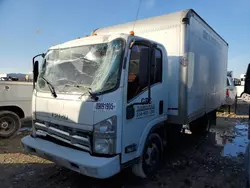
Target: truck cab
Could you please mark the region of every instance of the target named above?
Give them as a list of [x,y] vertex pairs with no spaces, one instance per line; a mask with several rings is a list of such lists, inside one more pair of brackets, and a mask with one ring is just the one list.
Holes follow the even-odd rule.
[[[91,177],[100,178],[106,178],[114,175],[124,168],[133,165],[135,173],[145,176],[154,170],[160,158],[163,146],[163,142],[157,134],[149,134],[159,126],[163,126],[163,122],[167,120],[168,101],[167,68],[168,61],[166,49],[159,43],[129,34],[113,34],[111,35],[94,35],[67,42],[50,48],[45,55],[38,75],[38,66],[36,61],[34,68],[34,80],[36,80],[32,101],[33,130],[31,135],[22,139],[23,146],[29,152],[50,160],[58,164]],[[144,161],[140,162],[142,155],[147,155]]]

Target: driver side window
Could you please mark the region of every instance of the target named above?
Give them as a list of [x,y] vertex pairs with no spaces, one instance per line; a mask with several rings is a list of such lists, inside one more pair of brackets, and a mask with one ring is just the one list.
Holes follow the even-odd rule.
[[[129,64],[128,81],[127,101],[129,101],[136,96],[141,92],[147,88],[148,84],[148,76],[147,74],[143,74],[142,76],[142,71],[139,71],[144,68],[145,69],[147,65],[147,62],[145,62],[145,58],[142,58],[142,51],[145,50],[149,49],[149,47],[143,45],[137,44],[132,47],[131,52]],[[139,84],[142,83],[146,83],[142,85]],[[143,79],[145,81],[143,81],[139,79]]]

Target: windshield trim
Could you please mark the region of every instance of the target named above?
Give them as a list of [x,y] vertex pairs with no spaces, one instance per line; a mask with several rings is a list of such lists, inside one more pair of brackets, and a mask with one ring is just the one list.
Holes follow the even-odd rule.
[[[99,92],[92,92],[93,94],[97,96],[112,92],[116,90],[120,87],[121,78],[121,74],[123,65],[125,51],[126,45],[126,40],[124,38],[120,37],[116,38],[111,41],[108,42],[111,42],[115,40],[121,40],[123,42],[122,51],[120,62],[118,75],[117,80],[118,80],[115,86],[111,89]],[[80,92],[73,92],[75,93],[69,92],[57,91],[57,94],[61,94],[74,95],[82,95],[84,93],[85,96],[85,92],[84,91]],[[37,92],[45,93],[49,93],[51,91],[41,90],[36,88]],[[50,50],[50,49],[45,53],[47,54]],[[89,92],[86,92],[86,96],[88,93]],[[66,48],[61,48],[64,49],[68,49]],[[37,83],[36,86],[37,88]],[[60,50],[59,48],[58,50]],[[44,62],[44,59],[43,60]]]

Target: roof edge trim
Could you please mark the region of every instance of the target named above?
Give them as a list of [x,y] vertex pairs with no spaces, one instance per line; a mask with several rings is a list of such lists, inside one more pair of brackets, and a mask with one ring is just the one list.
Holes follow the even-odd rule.
[[209,27],[222,41],[226,43],[227,47],[228,46],[230,45],[225,41],[226,40],[222,38],[221,35],[218,34],[206,21],[197,14],[197,12],[196,12],[192,9],[188,9],[183,11],[183,16],[182,21],[186,21],[184,20],[188,18],[188,19],[192,17],[193,13],[194,14]]

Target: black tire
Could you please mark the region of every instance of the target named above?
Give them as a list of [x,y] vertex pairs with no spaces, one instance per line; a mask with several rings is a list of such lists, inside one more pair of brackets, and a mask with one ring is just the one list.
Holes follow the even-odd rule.
[[19,130],[21,126],[21,122],[19,116],[16,114],[10,111],[4,111],[0,112],[0,137],[4,138],[8,138],[12,136]]
[[133,173],[137,176],[144,178],[149,178],[153,176],[159,168],[161,166],[163,157],[163,144],[162,139],[158,133],[151,133],[148,138],[145,144],[142,156],[141,157],[139,163],[133,166]]
[[211,124],[208,117],[206,116],[203,117],[198,119],[193,122],[191,122],[189,126],[190,130],[194,136],[204,136],[209,132]]
[[161,137],[156,133],[152,133],[149,137],[146,144],[143,152],[142,161],[142,168],[146,176],[149,177],[155,174],[155,173],[160,166],[162,161],[163,148],[162,143]]

